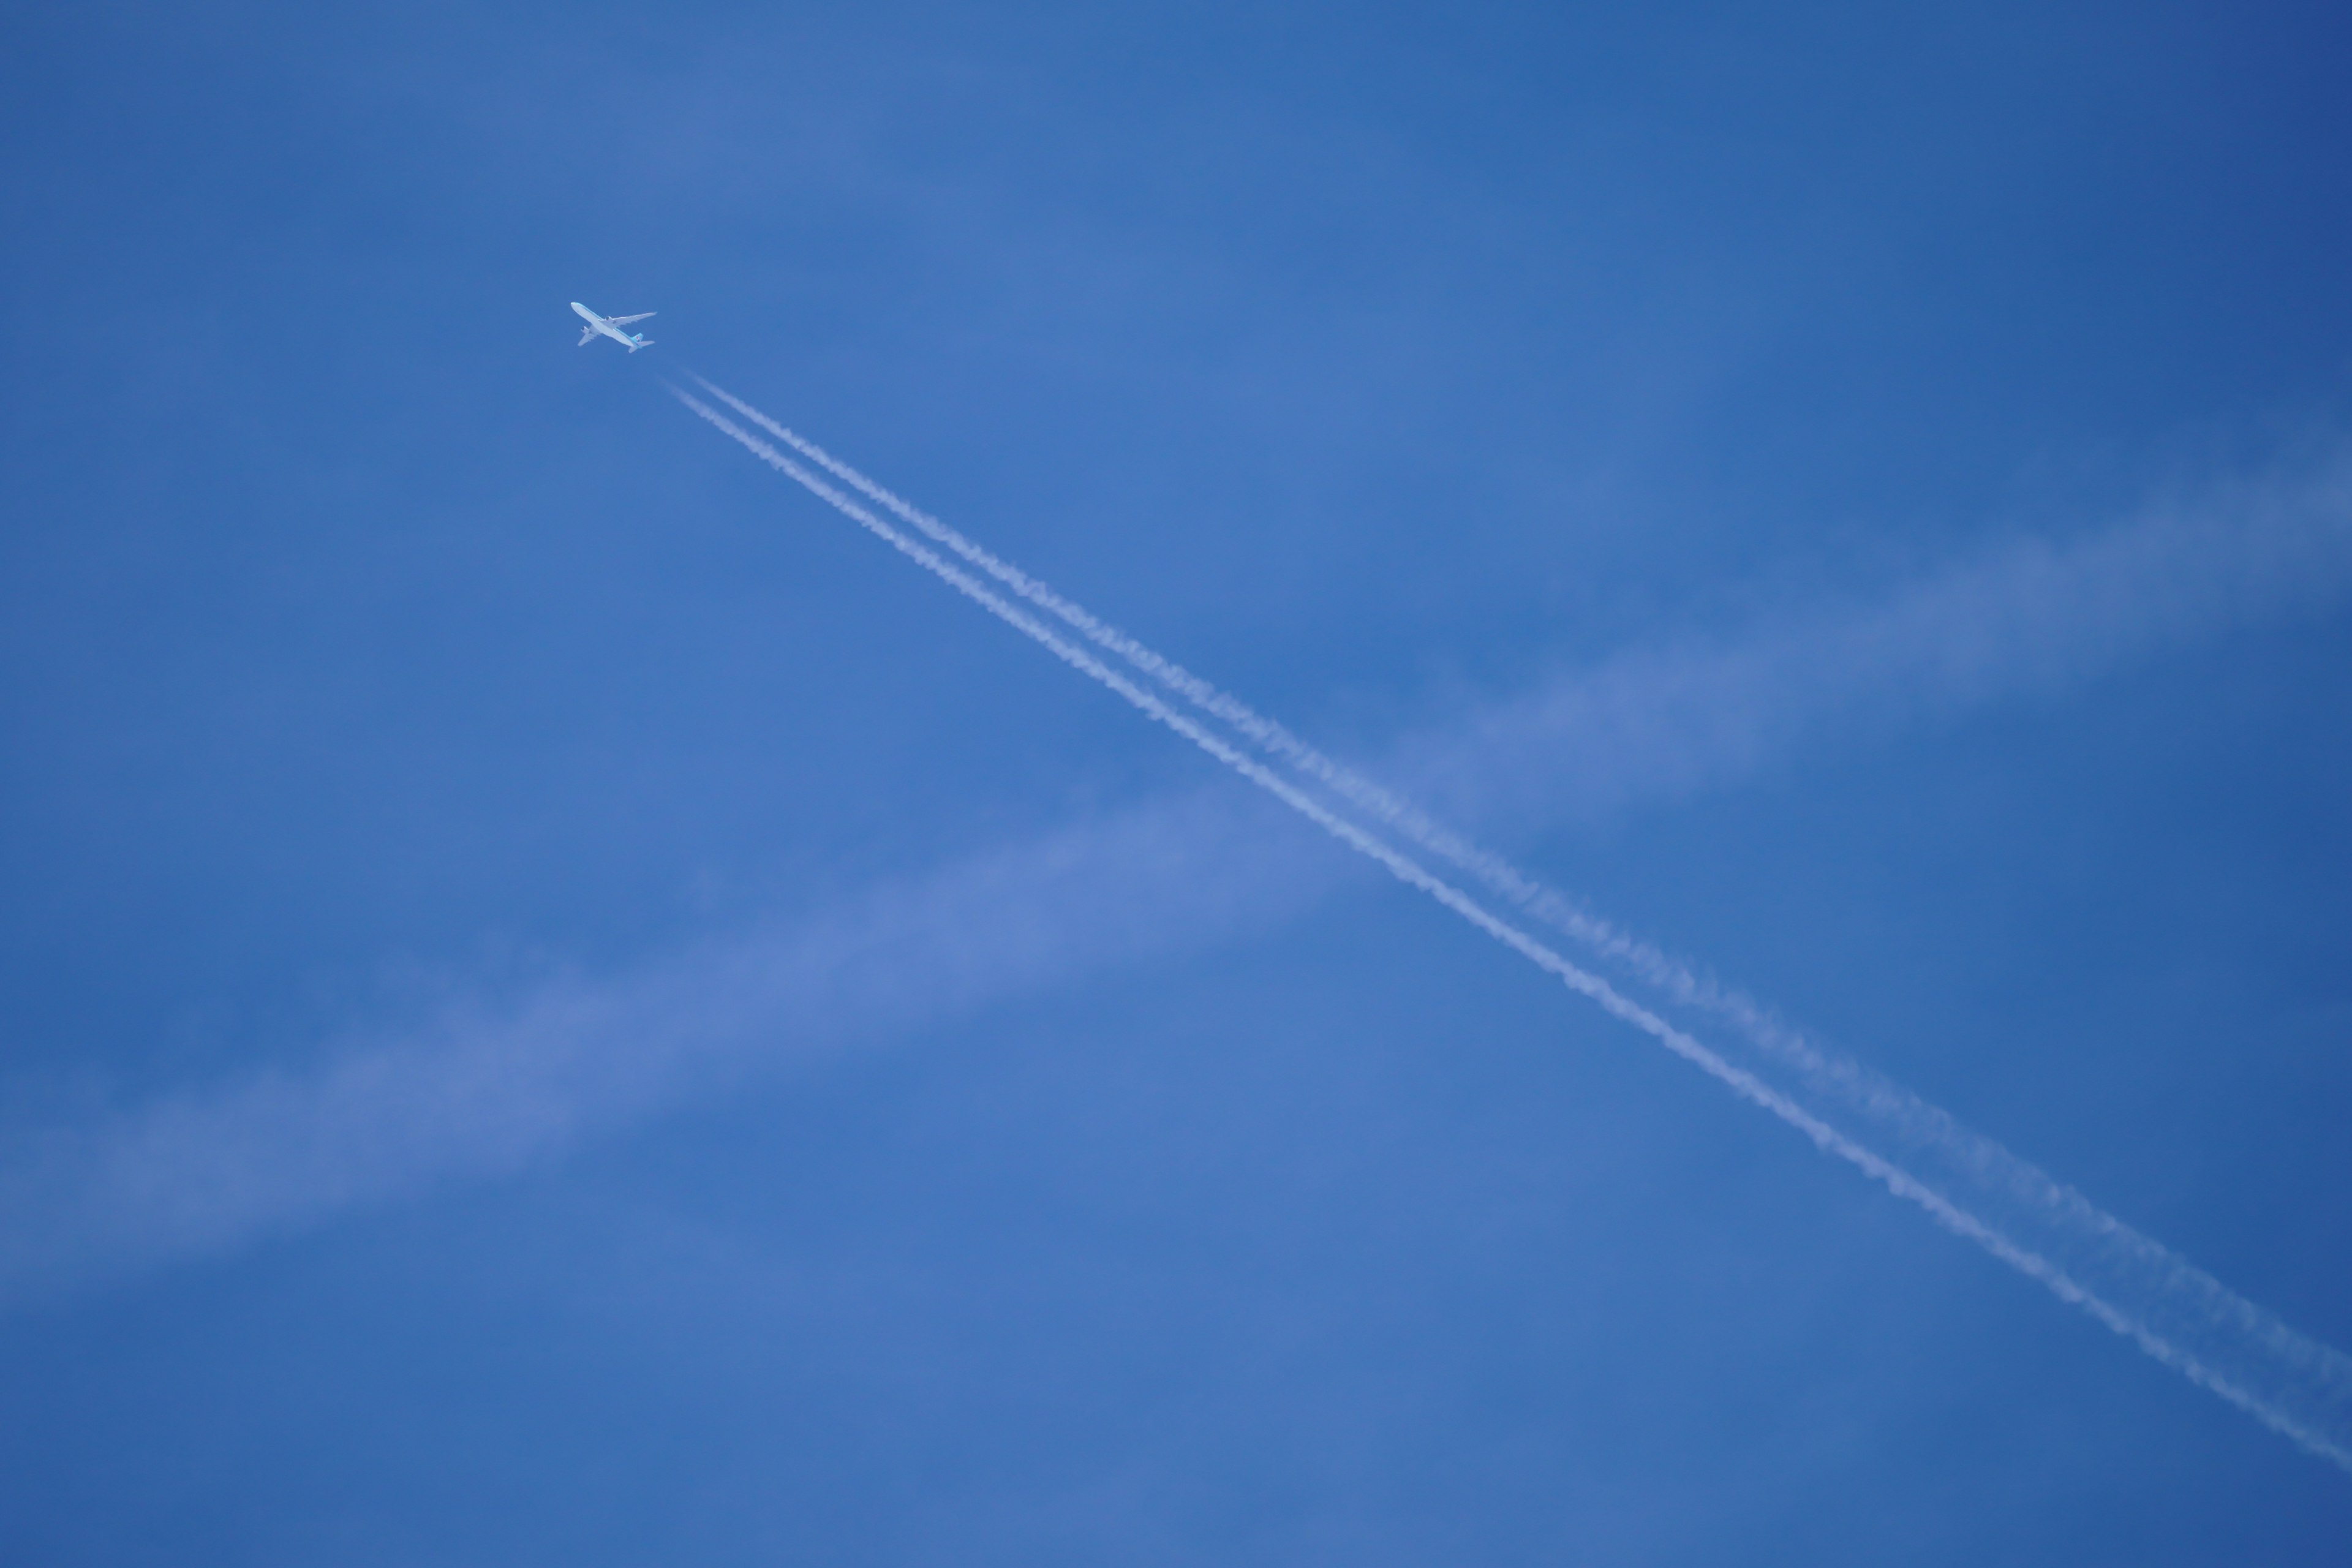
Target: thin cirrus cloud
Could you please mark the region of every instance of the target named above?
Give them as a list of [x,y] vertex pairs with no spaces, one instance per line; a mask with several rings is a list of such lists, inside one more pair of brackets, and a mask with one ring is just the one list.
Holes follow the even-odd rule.
[[2334,605],[2352,582],[2352,451],[2337,447],[2294,468],[2239,478],[2153,503],[2128,521],[2061,542],[2029,537],[1898,589],[1880,601],[1768,619],[1736,643],[1636,649],[1398,745],[1388,772],[1433,807],[1509,834],[1574,823],[1642,801],[1675,797],[1727,784],[1839,727],[1864,728],[1960,710],[2001,699],[2063,691],[2134,660],[2239,626]]
[[900,1036],[1003,1000],[1257,930],[1297,914],[1350,869],[1231,792],[1205,790],[967,857],[923,877],[879,884],[813,917],[694,944],[612,977],[557,976],[510,998],[454,1003],[427,1023],[373,1036],[358,1031],[325,1049],[315,1064],[165,1096],[81,1125],[47,1129],[0,1152],[0,1303],[38,1300],[165,1263],[221,1252],[446,1182],[509,1173],[772,1065]]
[[[992,1004],[1266,930],[1301,915],[1363,869],[1265,802],[1214,786],[1183,793],[971,856],[788,924],[698,942],[614,976],[562,976],[514,997],[452,1007],[425,1026],[345,1037],[308,1066],[191,1089],[16,1139],[0,1151],[0,1302],[37,1300],[182,1259],[222,1252],[443,1184],[512,1171],[779,1064],[935,1026]],[[1379,770],[1436,807],[1505,838],[1588,820],[1632,804],[1727,784],[1826,733],[2070,686],[2159,648],[2339,599],[2352,577],[2352,462],[2336,453],[2294,471],[2237,481],[2066,543],[2027,542],[1923,579],[1875,604],[1781,616],[1738,643],[1633,652],[1395,742]]]

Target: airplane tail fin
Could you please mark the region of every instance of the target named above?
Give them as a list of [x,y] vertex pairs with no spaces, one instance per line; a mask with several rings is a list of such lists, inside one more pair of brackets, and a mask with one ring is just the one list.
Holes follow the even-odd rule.
[[634,353],[640,348],[654,346],[653,341],[639,336],[632,338],[629,352]]

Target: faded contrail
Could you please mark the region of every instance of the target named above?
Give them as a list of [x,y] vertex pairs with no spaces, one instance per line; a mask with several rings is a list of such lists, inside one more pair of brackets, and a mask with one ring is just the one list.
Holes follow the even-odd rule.
[[[1523,908],[1619,962],[1683,1002],[1729,1018],[1778,1065],[1794,1069],[1812,1094],[1832,1100],[2014,1211],[1990,1221],[1834,1126],[1823,1115],[1619,992],[1139,686],[690,394],[668,389],[699,416],[982,606],[1412,886],[1836,1155],[2168,1365],[2310,1451],[2352,1473],[2352,1359],[2307,1338],[2004,1150],[1875,1074],[1827,1054],[1737,993],[1723,992],[1656,950],[1633,941],[1168,660],[1114,629],[706,381],[706,389],[1006,585],[1307,773]],[[2063,1263],[2003,1228],[2039,1229],[2090,1256]],[[2219,1333],[2223,1342],[2210,1351],[2192,1342]],[[2129,1311],[2109,1297],[2138,1298]]]

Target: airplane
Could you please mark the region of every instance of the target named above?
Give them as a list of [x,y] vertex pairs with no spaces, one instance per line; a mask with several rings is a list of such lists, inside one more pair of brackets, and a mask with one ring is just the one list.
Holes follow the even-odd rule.
[[599,316],[580,302],[572,301],[571,308],[588,323],[579,342],[579,346],[584,346],[601,334],[620,342],[632,353],[640,348],[652,346],[652,342],[639,334],[626,333],[619,330],[624,325],[646,319],[656,312],[607,318]]

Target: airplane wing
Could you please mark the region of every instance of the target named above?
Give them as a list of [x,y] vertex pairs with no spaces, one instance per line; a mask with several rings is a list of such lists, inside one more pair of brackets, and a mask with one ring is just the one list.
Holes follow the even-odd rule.
[[647,319],[658,312],[645,312],[637,314],[607,318],[608,321],[614,325],[622,325]]
[[599,334],[597,328],[592,325],[584,329],[578,346],[584,346],[594,340]]

